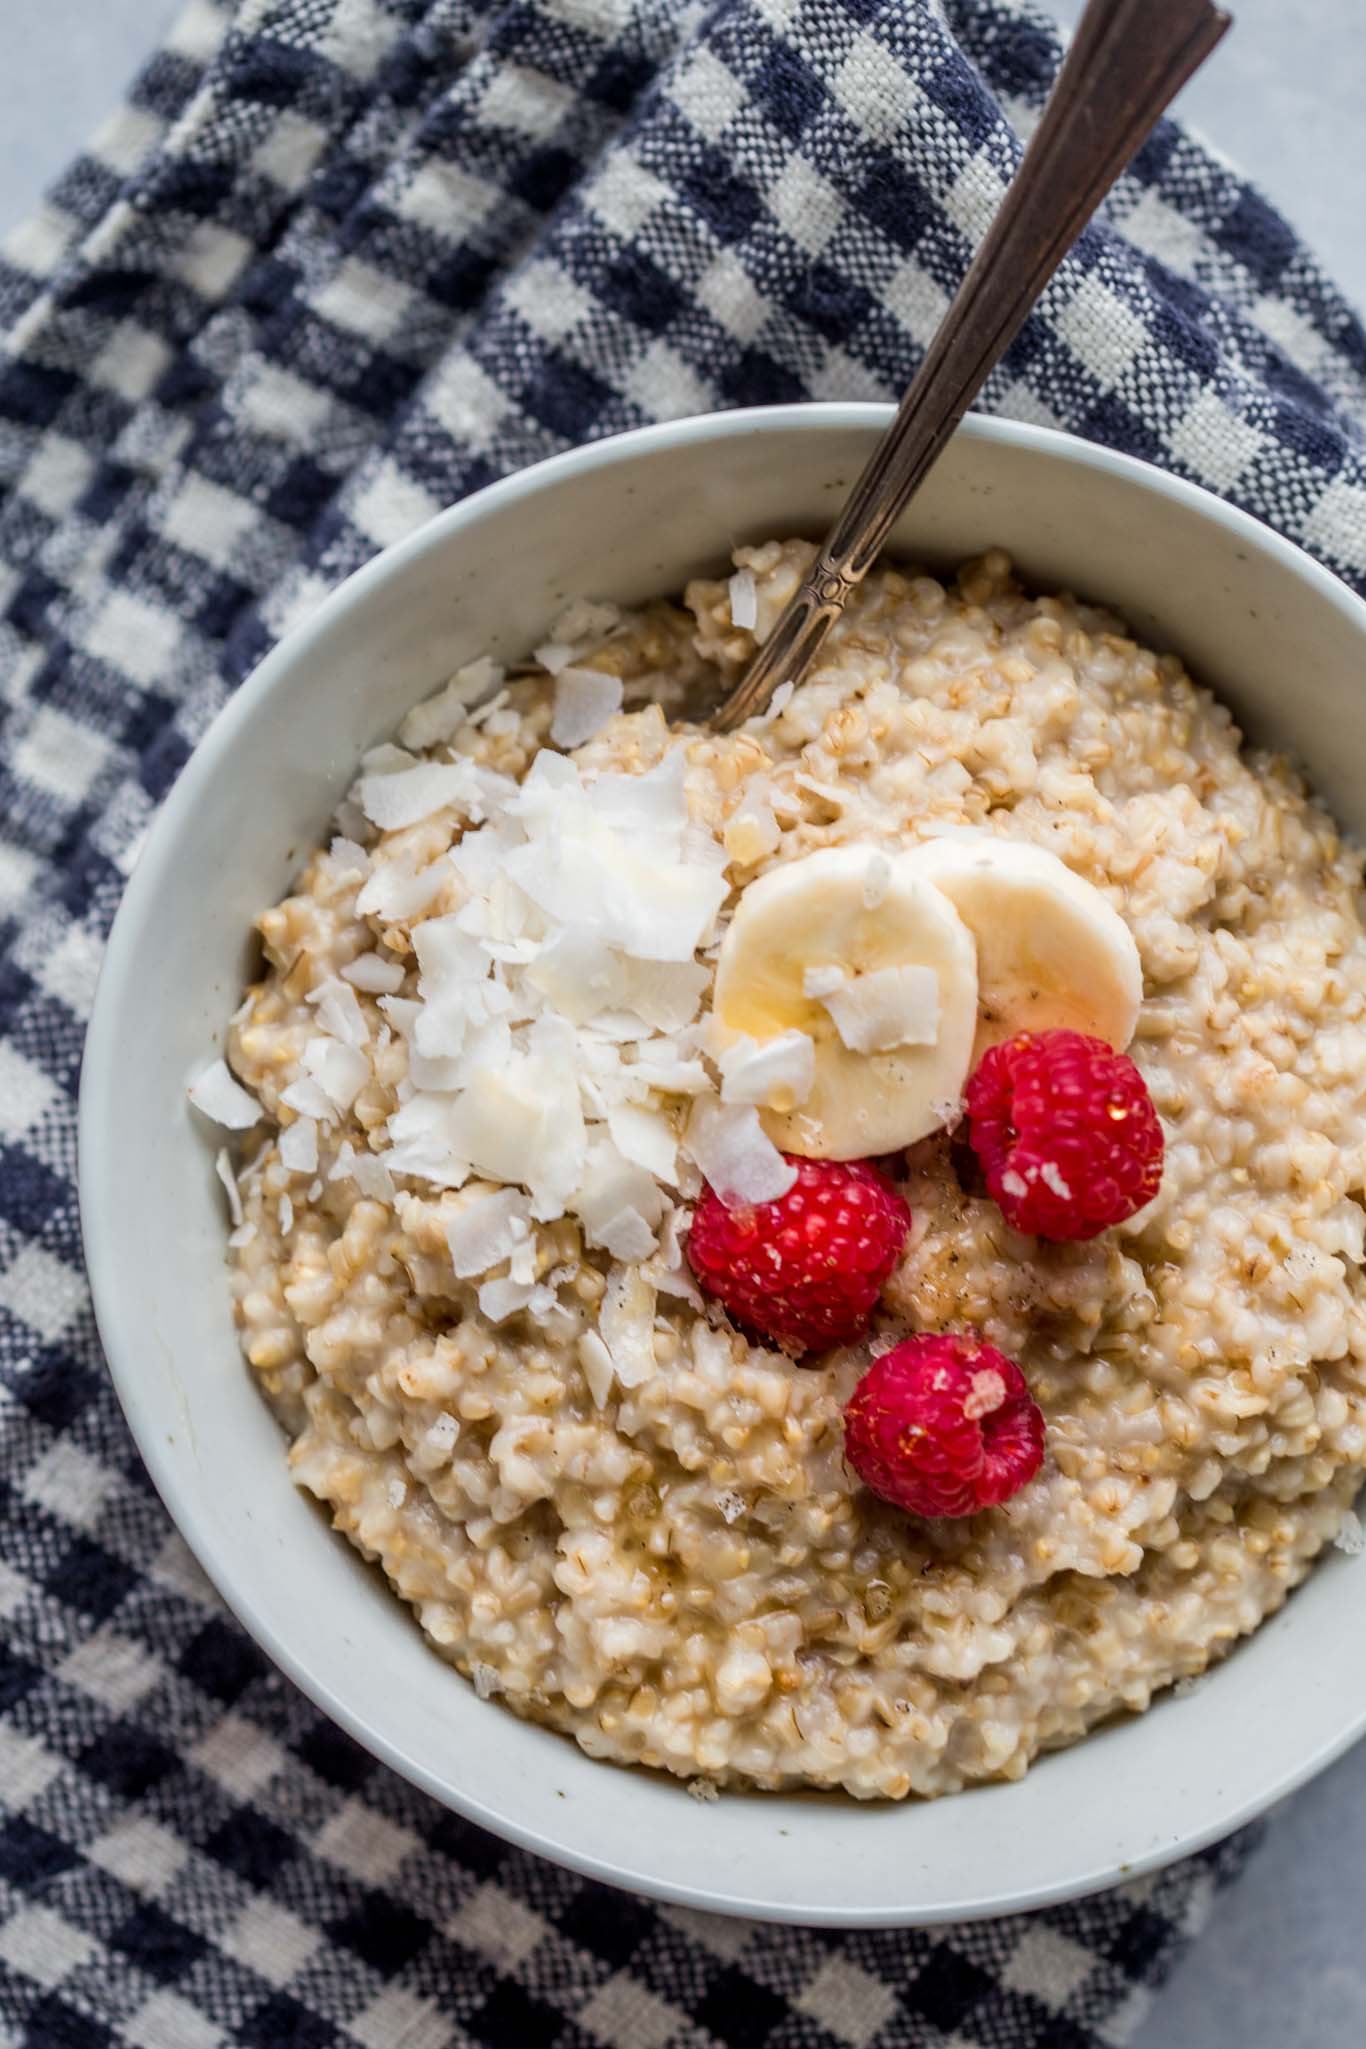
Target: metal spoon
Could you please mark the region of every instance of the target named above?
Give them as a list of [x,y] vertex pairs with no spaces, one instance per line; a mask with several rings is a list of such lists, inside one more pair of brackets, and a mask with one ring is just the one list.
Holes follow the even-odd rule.
[[709,722],[716,731],[729,731],[765,708],[775,688],[803,676],[855,587],[878,557],[897,518],[934,463],[969,405],[1022,326],[1061,260],[1169,103],[1230,27],[1230,17],[1206,0],[1090,0],[1039,122],[1002,203],[900,406],[800,585],[746,673]]

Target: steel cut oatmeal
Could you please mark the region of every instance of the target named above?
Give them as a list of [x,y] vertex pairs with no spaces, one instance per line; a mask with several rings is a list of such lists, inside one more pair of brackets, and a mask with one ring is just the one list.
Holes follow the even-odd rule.
[[688,721],[738,675],[811,552],[792,541],[741,551],[736,576],[631,614],[577,605],[522,671],[475,663],[366,760],[331,841],[260,924],[266,967],[234,1019],[222,1068],[192,1092],[205,1110],[248,1130],[231,1189],[233,1289],[245,1356],[291,1439],[290,1465],[480,1692],[574,1735],[587,1752],[715,1783],[841,1786],[860,1796],[932,1794],[1003,1776],[1218,1657],[1276,1607],[1344,1524],[1366,1460],[1366,946],[1357,902],[1361,866],[1282,762],[1245,754],[1226,711],[1097,608],[1023,594],[999,553],[967,565],[952,585],[884,567],[859,591],[809,680],[776,711],[723,738]]

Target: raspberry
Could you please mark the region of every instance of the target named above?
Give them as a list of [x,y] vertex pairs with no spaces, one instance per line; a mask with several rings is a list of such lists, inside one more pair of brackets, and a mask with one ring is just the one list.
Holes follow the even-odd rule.
[[1164,1135],[1151,1099],[1135,1063],[1101,1040],[1063,1028],[1019,1035],[987,1051],[968,1084],[966,1097],[970,1142],[981,1163],[989,1192],[1010,1224],[1019,1231],[1053,1241],[1088,1240],[1136,1213],[1157,1195],[1162,1173]]
[[963,1517],[1003,1503],[1039,1471],[1044,1449],[1044,1419],[1017,1366],[1000,1352],[969,1335],[920,1335],[908,1339],[874,1361],[844,1409],[846,1458],[865,1485],[891,1504],[920,1517]]
[[740,1325],[794,1354],[853,1342],[864,1333],[882,1285],[893,1268],[910,1225],[910,1210],[888,1181],[869,1164],[790,1158],[798,1178],[782,1198],[762,1205],[728,1208],[707,1184],[693,1216],[688,1243],[689,1258],[701,1287],[721,1301]]

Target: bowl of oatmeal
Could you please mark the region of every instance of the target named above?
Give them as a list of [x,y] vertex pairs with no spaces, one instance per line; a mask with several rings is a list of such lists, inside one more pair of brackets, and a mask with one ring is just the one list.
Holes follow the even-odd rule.
[[201,1562],[258,1640],[324,1709],[416,1784],[513,1840],[620,1884],[721,1911],[874,1926],[1006,1911],[1086,1891],[1215,1839],[1320,1766],[1361,1732],[1366,1686],[1355,1497],[1366,1457],[1366,941],[1359,910],[1365,611],[1291,546],[1185,483],[1038,428],[968,422],[802,688],[730,737],[699,723],[766,630],[887,414],[829,405],[672,423],[556,459],[456,507],[354,577],[261,666],[199,748],[151,835],[112,934],[82,1077],[82,1205],[97,1311],[120,1394],[153,1476]]

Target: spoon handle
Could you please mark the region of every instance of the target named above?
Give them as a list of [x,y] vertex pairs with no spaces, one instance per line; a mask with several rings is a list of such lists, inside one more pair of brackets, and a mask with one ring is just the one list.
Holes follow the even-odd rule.
[[743,678],[710,721],[714,729],[728,732],[765,707],[778,684],[801,679],[851,593],[881,551],[894,523],[1033,308],[1058,264],[1178,90],[1211,52],[1231,22],[1210,0],[1090,0],[1037,126],[994,218],[904,398],[812,564]]

